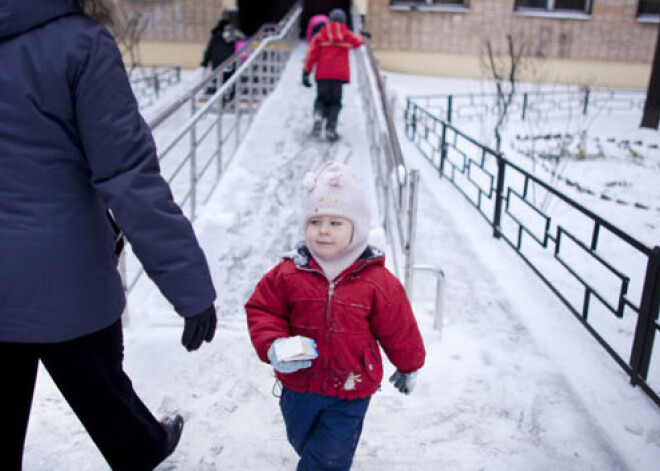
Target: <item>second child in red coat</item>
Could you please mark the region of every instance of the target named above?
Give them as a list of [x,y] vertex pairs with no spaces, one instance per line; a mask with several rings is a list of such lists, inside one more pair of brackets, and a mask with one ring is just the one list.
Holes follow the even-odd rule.
[[[367,197],[347,166],[337,162],[328,162],[315,174],[308,174],[305,179],[304,241],[261,279],[245,307],[251,340],[260,359],[272,365],[283,387],[280,403],[289,441],[301,458],[297,469],[349,470],[352,463],[370,398],[378,389],[383,377],[383,365],[379,345],[397,370],[389,380],[403,393],[408,394],[414,388],[416,373],[424,364],[425,348],[407,296],[401,283],[385,268],[383,252],[368,244],[370,217]],[[292,360],[284,357],[284,346],[291,344],[293,336],[310,347],[307,354]]]
[[351,32],[346,25],[346,15],[342,9],[333,9],[329,15],[329,22],[318,31],[312,38],[305,59],[302,82],[307,87],[311,87],[310,74],[316,66],[315,78],[317,85],[317,95],[314,105],[314,123],[312,134],[316,136],[320,135],[324,119],[325,121],[326,138],[331,141],[338,140],[337,127],[338,116],[341,108],[343,84],[350,82],[349,50],[361,46],[364,42],[364,38]]

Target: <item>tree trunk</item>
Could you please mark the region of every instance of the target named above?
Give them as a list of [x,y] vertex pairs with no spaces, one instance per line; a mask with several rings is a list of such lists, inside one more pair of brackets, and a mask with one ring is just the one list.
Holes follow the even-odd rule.
[[642,121],[640,127],[647,128],[658,129],[660,122],[660,26],[658,29],[658,38],[656,45],[655,53],[647,94]]

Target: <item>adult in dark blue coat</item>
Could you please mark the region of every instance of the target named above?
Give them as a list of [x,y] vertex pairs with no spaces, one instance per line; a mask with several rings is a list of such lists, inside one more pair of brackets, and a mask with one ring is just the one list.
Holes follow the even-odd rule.
[[106,28],[91,17],[110,18],[107,0],[0,0],[0,370],[2,374],[0,401],[4,406],[0,461],[4,470],[20,470],[25,436],[39,360],[44,365],[113,470],[151,470],[174,450],[184,423],[179,415],[158,422],[136,395],[122,367],[123,346],[121,320],[125,299],[117,269],[113,231],[105,215],[109,207],[147,272],[185,322],[182,342],[189,351],[198,348],[203,340],[210,341],[216,328],[215,295],[207,263],[188,220],[183,216],[159,170],[156,151],[149,128],[139,114],[116,43]]

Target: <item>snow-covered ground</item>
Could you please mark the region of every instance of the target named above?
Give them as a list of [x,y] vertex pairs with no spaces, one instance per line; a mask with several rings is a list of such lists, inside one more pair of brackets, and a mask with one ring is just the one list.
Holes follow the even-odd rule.
[[[413,303],[429,355],[413,395],[403,397],[385,382],[372,401],[353,468],[357,471],[464,470],[655,470],[660,459],[660,410],[639,390],[630,386],[624,373],[508,247],[494,240],[481,217],[446,181],[440,179],[402,134],[400,138],[407,161],[422,171],[416,260],[441,268],[445,272],[443,332],[433,330],[434,279],[417,273]],[[209,202],[202,209],[194,226],[207,256],[219,295],[216,304],[220,317],[215,341],[190,354],[179,345],[182,323],[148,280],[141,280],[129,301],[130,327],[125,330],[125,366],[138,392],[158,417],[177,411],[187,420],[178,450],[159,468],[163,470],[294,470],[297,457],[286,441],[271,368],[258,360],[250,344],[242,306],[258,280],[301,235],[299,199],[303,174],[328,159],[345,160],[366,183],[375,209],[373,182],[357,85],[346,86],[339,130],[342,137],[335,145],[309,138],[314,90],[302,88],[298,80],[304,49],[296,50],[278,88],[264,104],[246,138]],[[26,445],[24,470],[106,470],[101,456],[44,371],[40,373]],[[382,240],[380,229],[372,228],[377,244]]]

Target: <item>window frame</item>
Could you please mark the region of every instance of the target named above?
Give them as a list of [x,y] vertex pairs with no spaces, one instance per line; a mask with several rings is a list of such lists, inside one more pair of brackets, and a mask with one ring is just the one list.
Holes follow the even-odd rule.
[[433,3],[434,0],[390,0],[389,5],[390,10],[399,11],[429,11],[455,13],[464,13],[469,11],[470,7],[470,0],[463,0],[463,4],[459,5],[452,3],[445,4]]
[[641,11],[642,4],[642,0],[638,0],[637,7],[637,11],[636,18],[639,23],[646,23],[655,24],[660,23],[660,13],[647,13]]
[[585,6],[583,10],[574,10],[556,9],[555,4],[556,0],[545,0],[546,4],[546,8],[540,8],[520,6],[518,4],[519,0],[514,0],[514,13],[521,16],[545,17],[550,18],[564,19],[587,20],[591,19],[594,0],[585,0]]

